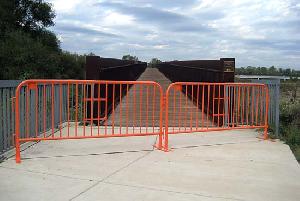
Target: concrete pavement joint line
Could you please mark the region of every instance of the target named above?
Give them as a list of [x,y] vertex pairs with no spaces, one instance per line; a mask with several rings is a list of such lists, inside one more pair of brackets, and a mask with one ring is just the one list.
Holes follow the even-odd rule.
[[[53,158],[73,157],[84,156],[94,156],[109,154],[118,154],[127,153],[136,152],[153,151],[149,149],[143,149],[145,150],[141,150],[123,151],[124,152],[118,151],[112,152],[96,153],[88,154],[84,155],[78,154],[52,156],[47,156],[29,157],[25,157],[21,159],[23,160],[42,159]],[[260,142],[264,140],[259,140],[257,141],[247,141],[236,143],[225,143],[219,144],[221,143],[215,144],[209,144],[199,145],[195,145],[180,147],[174,147],[170,149],[177,149],[192,148],[196,148],[202,146],[215,146],[231,144],[247,143],[252,142]],[[36,142],[32,144],[31,144],[21,151],[22,152],[29,148],[30,148],[40,142]],[[7,157],[5,157],[0,163],[4,162],[3,161],[11,159],[14,155],[11,156]]]
[[159,189],[151,187],[140,186],[134,185],[122,184],[118,183],[110,182],[103,181],[102,183],[114,185],[118,186],[133,187],[131,188],[143,189],[156,191],[163,192],[175,193],[176,194],[192,195],[201,197],[214,198],[224,199],[227,200],[227,199],[239,201],[246,201],[246,200],[235,198],[225,197],[219,196],[205,195],[198,193],[193,193],[178,191],[169,190],[163,189]]
[[180,149],[191,148],[195,148],[203,146],[213,146],[228,145],[236,144],[249,143],[258,143],[262,141],[263,140],[258,140],[260,141],[250,141],[236,142],[220,143],[212,144],[208,144],[196,145],[192,145],[180,147],[174,147],[170,149]]
[[100,153],[83,154],[75,154],[65,155],[49,156],[44,156],[30,157],[26,157],[22,158],[22,160],[26,160],[43,159],[57,158],[72,157],[80,157],[91,156],[108,155],[118,154],[131,153],[148,152],[153,150],[150,149],[146,149],[142,150],[137,150],[121,151],[108,152]]
[[16,168],[6,167],[1,165],[0,168],[8,169],[13,170],[21,171],[26,172],[37,174],[39,174],[51,176],[55,176],[65,178],[77,180],[90,181],[98,181],[96,180],[91,179],[79,178],[69,176],[56,174],[50,173],[41,172],[30,170],[25,170]]
[[[71,201],[77,198],[81,195],[85,193],[96,186],[100,183],[104,182],[105,180],[118,173],[125,169],[131,165],[135,163],[143,158],[144,158],[148,155],[154,151],[154,145],[152,149],[152,150],[137,158],[126,165],[120,168],[108,175],[102,179],[98,181],[94,184],[81,192],[77,195],[71,198],[69,201]],[[155,146],[157,140],[157,136],[154,143]]]
[[[55,158],[72,157],[91,156],[105,155],[114,154],[133,153],[139,152],[143,152],[152,151],[151,149],[145,149],[143,150],[136,150],[122,151],[106,152],[102,153],[98,153],[84,154],[86,155],[80,154],[63,155],[51,156],[47,156],[29,157],[25,157],[21,159],[23,160],[42,159]],[[247,143],[251,142],[256,143],[260,142],[261,140],[257,141],[250,141],[236,142],[222,143],[212,144],[194,145],[187,146],[181,147],[174,147],[170,149],[182,149],[191,148],[195,148],[203,146],[214,146],[227,145],[236,144]]]

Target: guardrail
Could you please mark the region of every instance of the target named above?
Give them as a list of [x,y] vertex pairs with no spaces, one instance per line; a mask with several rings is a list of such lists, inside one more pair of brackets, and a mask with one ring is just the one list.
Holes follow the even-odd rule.
[[[16,140],[15,144],[16,148],[16,161],[18,164],[21,160],[20,153],[20,143],[24,142],[46,140],[58,140],[71,139],[94,138],[119,137],[155,135],[159,136],[157,145],[158,149],[162,149],[162,106],[161,108],[163,92],[161,86],[155,82],[147,81],[108,81],[86,80],[26,80],[19,85],[16,90],[15,109],[15,118],[16,126],[15,130]],[[133,85],[133,96],[122,100],[122,86],[124,86],[128,93],[130,85]],[[108,105],[111,105],[112,111],[109,120]],[[119,96],[120,103],[117,106],[115,96]],[[116,109],[119,108],[118,116],[116,116]],[[106,96],[111,93],[111,100]],[[102,94],[99,91],[104,88],[105,89]],[[159,100],[152,98],[157,96]],[[156,106],[161,109],[156,110]],[[97,94],[93,91],[98,91]],[[120,89],[118,92],[116,88]]]
[[[267,85],[250,83],[215,83],[181,82],[171,84],[166,91],[166,96],[164,101],[162,88],[158,83],[149,81],[108,81],[86,80],[27,80],[18,85],[16,91],[15,104],[16,162],[20,163],[20,142],[47,140],[58,140],[92,138],[120,137],[158,135],[157,149],[168,151],[169,134],[196,132],[218,130],[264,128],[264,139],[267,139],[269,95]],[[187,104],[189,90],[193,96],[192,103],[197,105],[198,110]],[[123,98],[121,86],[125,86],[127,96]],[[118,86],[119,104],[116,104],[116,86]],[[107,96],[109,93],[113,93],[111,103]],[[108,105],[112,106],[112,111],[109,116]],[[102,84],[105,90],[101,94]],[[165,112],[165,118],[163,123],[163,112]],[[166,131],[163,132],[163,125]]]
[[0,80],[0,155],[1,155],[6,151],[10,149],[14,146],[14,139],[12,133],[14,133],[15,124],[14,119],[15,118],[14,113],[12,110],[13,98],[15,95],[15,90],[18,85],[21,81],[19,80]]
[[269,111],[268,117],[269,115],[268,122],[269,124],[274,130],[276,137],[280,137],[279,128],[279,123],[280,125],[279,119],[280,107],[279,109],[280,103],[280,79],[274,79],[272,80],[251,80],[252,83],[257,83],[264,84],[268,87],[269,91],[269,107],[268,111]]
[[[197,132],[223,130],[240,129],[260,128],[264,129],[264,139],[267,139],[268,135],[267,131],[268,127],[269,103],[269,95],[268,88],[265,84],[245,83],[210,83],[188,82],[178,82],[170,85],[166,92],[165,130],[165,138],[164,149],[168,150],[168,138],[169,134],[188,133]],[[188,105],[188,91],[191,91],[192,96],[197,98],[192,99],[193,103],[199,107],[198,111]]]
[[[16,124],[15,117],[15,93],[17,86],[23,81],[19,80],[0,80],[0,108],[1,106],[0,115],[0,154],[3,154],[15,146],[15,128]],[[39,110],[34,107],[31,107],[26,110],[24,110],[27,104],[24,98],[27,92],[24,90],[20,90],[20,98],[19,105],[22,109],[20,111],[20,116],[25,116],[26,113],[30,114],[34,114],[38,113],[38,121],[41,122],[42,118],[41,113],[39,113]],[[41,101],[42,96],[50,102],[50,98],[51,94],[49,91],[49,87],[47,87],[47,93],[44,95],[40,93],[36,94]],[[39,126],[37,131],[40,132],[44,129],[48,130],[51,128],[51,124],[48,118],[44,126],[44,127]],[[35,122],[31,121],[26,123],[30,125],[29,132],[36,132],[35,128],[32,126]],[[19,124],[21,128],[25,128],[26,121],[19,120]],[[56,85],[53,92],[55,97],[58,97],[59,91]],[[58,106],[56,101],[54,113],[57,117],[58,113]],[[54,123],[54,127],[57,128],[58,124],[57,119]],[[64,111],[63,116],[63,120],[66,120],[66,116]],[[33,93],[28,96],[33,97]],[[64,94],[66,91],[64,88],[63,90]],[[20,131],[23,132],[23,130]]]

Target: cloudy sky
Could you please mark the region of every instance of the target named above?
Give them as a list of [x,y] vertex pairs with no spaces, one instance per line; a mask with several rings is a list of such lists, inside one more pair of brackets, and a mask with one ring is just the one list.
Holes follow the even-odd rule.
[[120,58],[126,54],[137,55],[140,60],[147,61],[154,57],[164,60],[217,59],[221,57],[236,57],[236,66],[268,66],[289,67],[300,69],[300,0],[151,0],[125,0],[111,1],[89,0],[50,0],[54,7],[56,13],[55,26],[51,28],[59,37],[63,49],[73,52],[84,53],[92,52],[104,57],[111,57]]

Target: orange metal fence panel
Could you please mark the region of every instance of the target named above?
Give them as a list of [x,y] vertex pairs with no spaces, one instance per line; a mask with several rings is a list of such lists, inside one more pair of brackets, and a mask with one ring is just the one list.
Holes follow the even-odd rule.
[[166,91],[165,118],[165,126],[164,149],[168,150],[168,135],[171,134],[210,131],[236,129],[259,128],[264,128],[264,138],[267,139],[268,117],[268,89],[264,84],[244,83],[211,83],[189,82],[178,82],[170,85]]
[[26,80],[19,85],[16,90],[15,107],[15,116],[16,124],[15,133],[16,161],[18,164],[21,160],[20,153],[20,143],[32,141],[74,139],[91,138],[120,137],[136,136],[157,135],[158,139],[157,147],[162,150],[162,141],[163,135],[162,124],[162,106],[163,92],[160,85],[151,81],[107,81],[85,80]]
[[180,82],[171,84],[168,88],[164,97],[162,88],[158,83],[150,81],[107,81],[85,80],[28,80],[21,83],[17,88],[14,100],[15,120],[16,124],[15,131],[16,161],[18,164],[21,160],[20,153],[20,143],[31,141],[95,138],[158,135],[157,149],[168,150],[169,134],[249,128],[264,128],[264,139],[267,139],[268,117],[268,89],[264,84],[246,83],[214,83]]

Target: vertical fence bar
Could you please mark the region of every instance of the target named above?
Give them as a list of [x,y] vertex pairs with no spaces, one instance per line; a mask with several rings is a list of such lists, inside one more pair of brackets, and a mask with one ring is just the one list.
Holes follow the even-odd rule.
[[105,135],[107,135],[107,125],[108,111],[108,85],[109,84],[105,83],[105,116],[104,114],[105,118]]
[[142,89],[142,85],[139,85],[139,90],[140,88],[139,93],[139,118],[140,122],[139,120],[140,126],[140,132],[141,134],[142,122],[142,93],[143,93]]
[[207,100],[208,98],[207,103],[207,120],[206,125],[208,131],[209,118],[209,114],[210,108],[209,109],[210,103],[210,86],[212,85],[208,84],[207,87],[208,85],[208,91],[207,98],[208,96]]
[[[196,101],[197,109],[199,109],[199,89],[200,91],[199,86],[199,82],[197,85],[197,95],[196,96],[197,100]],[[199,124],[199,110],[197,110],[196,113],[196,130],[198,130]],[[202,110],[201,112],[203,112]]]
[[120,84],[119,95],[119,102],[120,106],[119,104],[120,111],[119,120],[120,123],[119,124],[119,132],[121,135],[122,131],[122,84]]
[[153,128],[153,132],[154,132],[155,120],[154,122],[155,118],[155,107],[156,93],[156,86],[153,86],[153,101],[152,99],[153,103],[152,108],[153,109],[152,118],[153,126],[152,124]]
[[133,133],[135,133],[135,127],[136,113],[136,86],[134,83],[133,88],[133,124],[132,125]]
[[[175,115],[176,107],[176,101],[175,103],[176,99],[176,90],[174,87],[173,92],[173,132],[175,131],[176,119],[175,117],[176,113]],[[167,111],[167,108],[166,109]]]
[[54,106],[54,99],[55,101],[54,96],[54,84],[52,84],[51,87],[51,113],[52,111],[51,115],[51,119],[52,125],[51,123],[52,133],[52,139],[54,136],[54,128],[55,122],[54,124],[55,119]]
[[146,89],[146,126],[145,124],[146,128],[146,133],[148,133],[148,119],[149,121],[148,116],[148,112],[149,98],[149,87],[147,84]]
[[126,84],[126,95],[128,95],[126,98],[126,133],[128,133],[128,129],[129,125],[128,126],[129,122],[129,108],[128,101],[129,97],[128,93],[129,89],[129,84]]
[[204,109],[205,104],[204,100],[205,102],[204,97],[204,90],[205,86],[203,84],[202,87],[202,115],[201,120],[202,118],[201,126],[203,130],[204,124]]
[[93,136],[93,123],[94,109],[93,104],[94,106],[94,84],[91,84],[90,87],[90,111],[91,109],[90,114],[90,135]]
[[115,120],[115,84],[112,84],[113,88],[112,95],[112,134],[114,134]]
[[100,87],[100,83],[98,83],[98,90],[97,94],[98,93],[97,112],[97,119],[98,133],[97,133],[99,137],[100,133],[100,122],[101,116],[102,116],[100,112],[101,105],[101,101],[100,97],[101,99],[100,92],[101,92],[100,89],[101,85]]
[[67,135],[69,138],[70,128],[70,85],[68,82],[67,87]]
[[[189,109],[190,113],[190,131],[192,131],[192,122],[193,114],[192,107]],[[193,103],[194,94],[193,90],[194,86],[192,84],[191,88],[192,87],[191,91],[192,89],[191,94],[192,101]],[[196,109],[196,114],[198,112]]]
[[63,104],[62,99],[62,86],[60,83],[59,88],[59,125],[60,137],[62,137],[62,107],[63,109],[62,104]]
[[218,122],[217,126],[220,127],[220,84],[218,84],[218,116],[217,120],[218,118]]
[[187,115],[188,103],[188,87],[187,89],[188,85],[185,85],[185,106],[184,121],[184,129],[186,132],[187,128],[187,119],[188,113]]
[[83,136],[85,136],[85,132],[86,120],[87,115],[86,114],[86,84],[81,85],[83,86],[83,95],[82,99],[83,103]]

